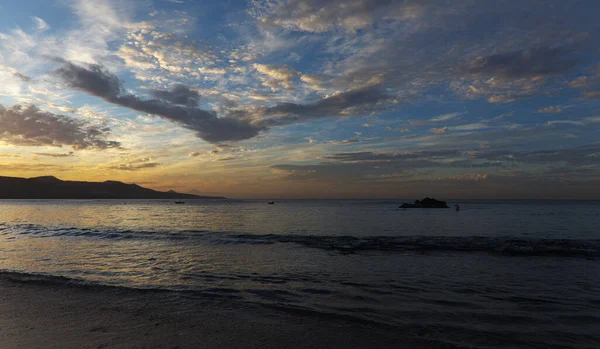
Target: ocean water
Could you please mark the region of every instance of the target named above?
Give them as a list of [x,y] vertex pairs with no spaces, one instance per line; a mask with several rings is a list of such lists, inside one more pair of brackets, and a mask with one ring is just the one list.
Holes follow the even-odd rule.
[[600,201],[458,201],[462,209],[423,209],[395,210],[405,200],[389,201],[363,200],[285,200],[269,206],[265,201],[231,200],[187,200],[185,205],[176,205],[171,201],[123,200],[7,200],[0,202],[0,269],[5,278],[69,284],[106,285],[134,288],[170,290],[192,297],[225,300],[242,311],[246,307],[266,307],[288,313],[340,318],[372,324],[419,337],[450,343],[462,348],[600,348]]

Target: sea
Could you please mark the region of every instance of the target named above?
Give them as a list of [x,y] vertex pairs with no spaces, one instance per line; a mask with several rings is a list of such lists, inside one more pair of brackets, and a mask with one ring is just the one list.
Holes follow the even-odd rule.
[[209,299],[224,299],[235,307],[265,307],[283,312],[323,318],[341,318],[454,345],[459,348],[600,348],[600,201],[470,200],[449,201],[450,209],[416,209],[398,210],[398,205],[414,200],[278,200],[273,205],[264,200],[185,200],[185,205],[169,200],[0,200],[0,272],[7,278],[57,284],[161,290]]

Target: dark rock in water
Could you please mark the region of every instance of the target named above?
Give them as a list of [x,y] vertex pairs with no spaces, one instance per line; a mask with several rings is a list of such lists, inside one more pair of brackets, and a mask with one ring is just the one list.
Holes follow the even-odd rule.
[[437,200],[436,199],[427,197],[422,200],[417,200],[412,204],[406,203],[402,204],[399,208],[449,208],[446,202]]
[[427,197],[421,201],[421,206],[424,208],[449,208],[446,202],[445,201],[441,201],[431,198]]

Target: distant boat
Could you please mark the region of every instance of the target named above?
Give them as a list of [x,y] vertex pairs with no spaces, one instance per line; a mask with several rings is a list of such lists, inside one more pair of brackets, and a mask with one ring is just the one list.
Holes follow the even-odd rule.
[[455,205],[456,211],[460,211],[460,206],[457,204]]
[[176,201],[173,203],[178,204],[185,204],[185,202],[183,201]]
[[270,201],[267,203],[271,205],[274,204],[276,203],[273,201]]

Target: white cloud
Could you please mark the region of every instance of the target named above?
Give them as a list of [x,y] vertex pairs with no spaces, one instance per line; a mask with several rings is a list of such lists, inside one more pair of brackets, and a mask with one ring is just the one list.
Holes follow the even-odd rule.
[[430,119],[431,122],[441,122],[446,121],[457,118],[458,116],[462,115],[462,113],[456,112],[454,113],[450,113],[441,115]]
[[538,113],[561,113],[563,109],[562,108],[561,106],[547,106],[549,107],[542,108],[538,110]]
[[45,31],[51,28],[50,27],[43,19],[42,19],[38,17],[34,16],[32,18],[35,24],[38,31]]
[[254,64],[253,67],[260,73],[270,78],[263,80],[263,85],[270,87],[272,91],[277,91],[282,86],[287,89],[294,89],[293,80],[298,76],[298,72],[295,71],[286,66],[280,66],[261,64]]
[[445,133],[449,130],[448,127],[443,127],[445,128],[431,128],[429,131],[436,134],[441,134]]

